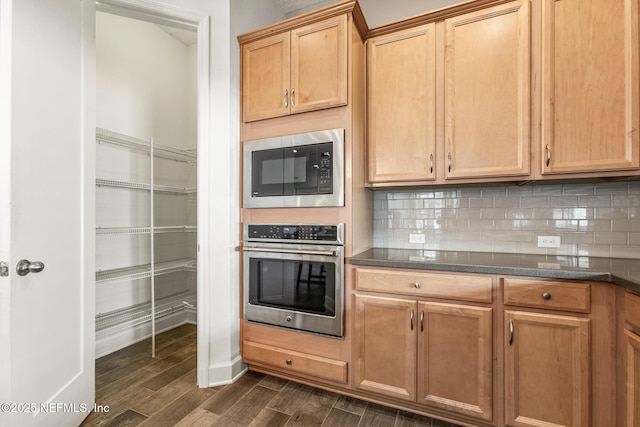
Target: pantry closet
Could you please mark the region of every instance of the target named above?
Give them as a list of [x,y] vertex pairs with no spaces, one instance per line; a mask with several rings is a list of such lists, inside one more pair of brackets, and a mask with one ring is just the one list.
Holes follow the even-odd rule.
[[[196,322],[197,187],[196,116],[196,36],[184,38],[181,31],[107,13],[98,12],[96,18],[96,144],[96,270],[96,357],[100,357],[148,337],[183,324]],[[156,342],[152,339],[152,355]]]

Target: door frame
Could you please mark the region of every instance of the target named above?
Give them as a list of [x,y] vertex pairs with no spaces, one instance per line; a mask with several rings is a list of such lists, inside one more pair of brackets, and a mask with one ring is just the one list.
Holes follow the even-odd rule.
[[212,282],[213,275],[210,263],[210,249],[206,239],[200,238],[209,234],[209,220],[212,216],[211,183],[208,169],[200,160],[209,158],[211,134],[210,47],[210,17],[170,5],[144,0],[97,0],[96,10],[102,12],[153,23],[197,32],[197,149],[198,153],[197,184],[198,193],[197,214],[198,240],[197,261],[197,357],[198,387],[210,387],[209,361],[210,357],[209,342],[211,318],[210,311],[210,299],[204,284]]

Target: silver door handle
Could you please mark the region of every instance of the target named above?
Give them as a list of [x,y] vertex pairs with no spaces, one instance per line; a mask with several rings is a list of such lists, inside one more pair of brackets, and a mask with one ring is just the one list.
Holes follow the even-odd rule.
[[0,261],[0,277],[5,277],[9,276],[9,268],[8,263],[4,261]]
[[30,273],[38,273],[44,270],[44,263],[39,261],[31,262],[25,259],[21,259],[17,264],[16,271],[19,276],[24,276]]
[[338,256],[338,252],[335,250],[307,250],[287,249],[262,248],[264,247],[254,248],[247,247],[243,248],[243,252],[263,252],[276,253],[289,254],[316,255],[331,256],[335,257]]

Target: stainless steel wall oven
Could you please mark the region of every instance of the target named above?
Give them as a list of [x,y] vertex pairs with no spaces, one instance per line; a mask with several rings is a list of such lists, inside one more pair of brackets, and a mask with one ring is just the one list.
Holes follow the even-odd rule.
[[275,326],[338,337],[343,337],[344,277],[344,224],[245,224],[243,243],[243,278],[244,316],[247,320]]

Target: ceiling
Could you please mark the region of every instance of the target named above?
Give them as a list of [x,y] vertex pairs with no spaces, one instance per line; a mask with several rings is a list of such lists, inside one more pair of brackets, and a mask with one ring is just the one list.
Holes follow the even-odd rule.
[[326,0],[275,0],[278,7],[282,12],[285,15],[294,11],[308,7],[318,3],[321,3]]

